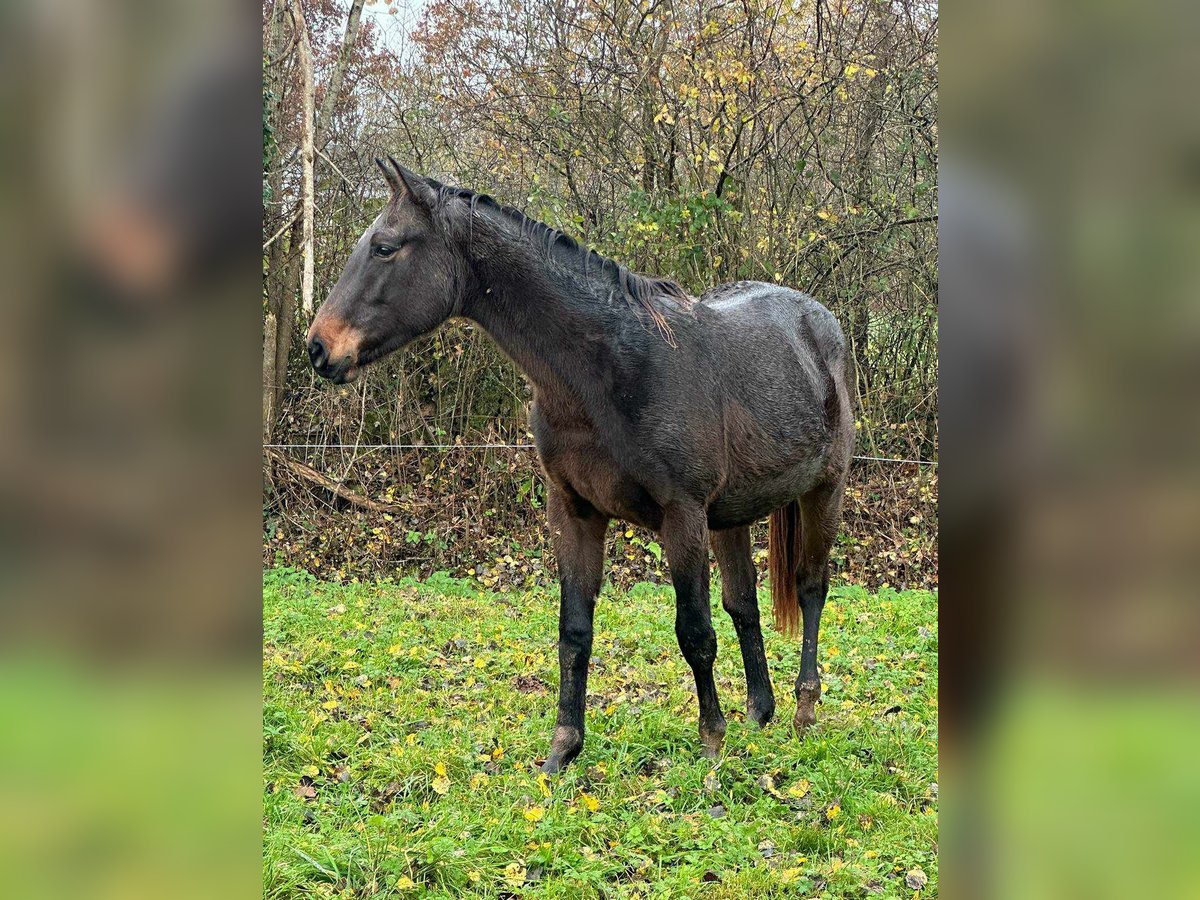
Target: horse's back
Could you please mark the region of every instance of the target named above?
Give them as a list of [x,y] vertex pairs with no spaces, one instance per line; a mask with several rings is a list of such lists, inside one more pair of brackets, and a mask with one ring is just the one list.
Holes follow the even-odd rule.
[[820,410],[822,415],[837,378],[845,376],[845,339],[837,320],[827,308],[806,294],[782,286],[757,282],[738,282],[713,288],[700,297],[698,313],[702,326],[698,335],[728,395],[751,405],[764,419],[785,422],[790,418],[807,430]]
[[770,338],[773,332],[782,334],[789,338],[799,335],[828,362],[844,358],[845,339],[837,320],[828,309],[811,296],[784,286],[761,282],[741,281],[716,286],[700,296],[699,302],[712,317],[712,331],[725,333],[730,338],[742,334],[755,338]]

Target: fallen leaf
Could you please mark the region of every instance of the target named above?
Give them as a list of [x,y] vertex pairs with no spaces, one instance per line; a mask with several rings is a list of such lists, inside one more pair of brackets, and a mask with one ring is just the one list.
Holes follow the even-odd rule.
[[759,786],[765,791],[773,796],[778,797],[780,796],[775,784],[773,776],[769,774],[763,774],[758,780]]
[[911,890],[921,890],[928,882],[928,877],[920,867],[915,867],[907,873],[905,877],[905,883]]
[[513,680],[513,685],[520,693],[527,694],[540,694],[547,692],[547,686],[543,680],[536,675],[526,674],[517,675]]

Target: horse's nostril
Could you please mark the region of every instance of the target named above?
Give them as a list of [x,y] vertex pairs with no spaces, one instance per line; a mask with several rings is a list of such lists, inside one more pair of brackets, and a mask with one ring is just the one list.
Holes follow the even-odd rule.
[[309,342],[308,351],[312,365],[316,368],[320,368],[326,360],[328,355],[325,346],[319,338],[315,337]]

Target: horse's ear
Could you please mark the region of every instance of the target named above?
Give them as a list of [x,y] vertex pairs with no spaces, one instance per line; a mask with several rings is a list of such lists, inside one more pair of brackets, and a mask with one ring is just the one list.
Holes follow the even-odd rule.
[[379,158],[375,158],[375,162],[380,169],[392,192],[393,198],[403,193],[405,188],[396,171],[389,166],[385,161]]
[[432,211],[437,201],[437,195],[435,191],[425,179],[400,165],[395,159],[389,155],[388,159],[394,171],[402,186],[402,190],[397,192],[405,195],[419,207],[428,212]]

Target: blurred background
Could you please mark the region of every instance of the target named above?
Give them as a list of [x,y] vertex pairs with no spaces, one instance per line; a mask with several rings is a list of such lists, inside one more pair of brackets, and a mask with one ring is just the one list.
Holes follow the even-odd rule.
[[[1200,352],[1200,114],[1191,98],[1200,16],[1190,4],[959,4],[945,25],[927,3],[749,3],[720,8],[712,34],[693,5],[371,3],[205,4],[57,0],[0,10],[0,252],[5,280],[0,405],[0,858],[13,896],[234,896],[259,892],[259,574],[264,561],[306,566],[335,577],[349,565],[461,567],[447,546],[486,539],[488,519],[534,530],[538,491],[522,448],[458,461],[472,494],[434,510],[449,453],[346,450],[333,444],[523,443],[523,384],[475,333],[460,328],[348,389],[315,386],[301,363],[297,338],[305,326],[305,244],[311,248],[314,304],[336,277],[343,255],[384,197],[367,164],[382,149],[420,170],[493,193],[641,268],[676,275],[692,290],[711,278],[777,278],[815,291],[847,324],[861,369],[861,454],[938,461],[938,467],[862,468],[847,533],[891,536],[887,546],[843,543],[840,567],[874,583],[946,584],[943,888],[948,896],[1046,897],[1197,896],[1200,621],[1195,584],[1200,525],[1196,390]],[[416,519],[352,560],[319,549],[322,529],[355,534],[356,503],[322,489],[320,477]],[[304,234],[305,131],[312,135],[312,233]],[[633,542],[621,552],[631,575],[653,574],[654,562]],[[674,38],[645,22],[660,5],[682,24]],[[549,28],[584,9],[592,25]],[[949,473],[940,462],[941,426],[949,427]],[[313,87],[304,87],[305,33]],[[383,483],[413,486],[389,498]]]
[[0,10],[1,256],[3,267],[0,403],[0,807],[1,894],[16,897],[220,897],[257,890],[259,861],[260,603],[259,426],[261,158],[261,68],[257,16],[232,2],[62,1],[7,4]]
[[947,447],[941,525],[944,587],[941,691],[946,715],[942,735],[944,889],[947,896],[1050,897],[1197,896],[1200,776],[1188,761],[1200,730],[1200,610],[1196,582],[1200,545],[1200,477],[1195,396],[1200,355],[1200,113],[1186,86],[1197,81],[1198,9],[1185,3],[1071,5],[1018,3],[958,5],[944,24],[941,189],[941,414]]

